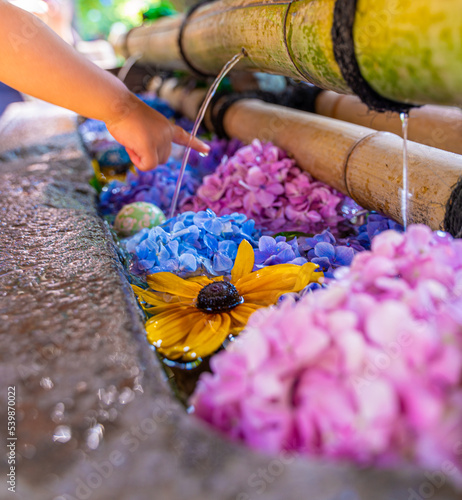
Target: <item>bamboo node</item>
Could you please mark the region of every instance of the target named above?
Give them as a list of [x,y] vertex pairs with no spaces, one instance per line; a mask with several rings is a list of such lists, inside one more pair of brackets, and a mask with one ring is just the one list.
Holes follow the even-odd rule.
[[353,190],[350,189],[348,178],[348,169],[350,161],[351,156],[358,146],[366,140],[375,135],[379,132],[374,131],[359,138],[354,142],[347,153],[343,167],[343,178],[346,194],[356,202],[360,204],[358,200],[355,198]]
[[336,0],[334,8],[334,14],[331,34],[333,46],[334,56],[343,77],[345,81],[351,89],[361,100],[368,108],[378,112],[385,112],[390,111],[400,113],[409,113],[410,109],[418,106],[410,104],[394,101],[382,96],[372,88],[362,74],[356,57],[353,31],[357,6],[357,0]]
[[179,51],[183,60],[188,68],[192,71],[191,72],[201,78],[215,77],[215,75],[206,73],[194,66],[187,56],[186,53],[184,41],[184,33],[187,26],[189,20],[193,13],[199,8],[206,4],[207,4],[212,2],[216,0],[202,0],[197,3],[190,8],[184,17],[179,31],[177,43],[178,43]]

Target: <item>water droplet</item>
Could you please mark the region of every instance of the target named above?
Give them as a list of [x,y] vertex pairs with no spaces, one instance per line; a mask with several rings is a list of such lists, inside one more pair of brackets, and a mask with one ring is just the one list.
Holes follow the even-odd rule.
[[122,404],[126,404],[130,402],[134,399],[135,395],[133,391],[129,388],[125,387],[122,391],[119,396],[119,402]]
[[52,381],[49,377],[43,377],[40,382],[40,386],[45,389],[48,390],[52,389],[54,386],[53,382]]
[[69,441],[71,439],[72,435],[71,430],[68,426],[62,425],[61,425],[57,427],[56,428],[54,432],[53,439],[54,442],[65,443]]
[[133,390],[136,391],[141,392],[139,393],[144,393],[144,391],[141,384],[141,377],[137,377],[134,379],[133,386]]
[[77,392],[81,393],[87,390],[87,383],[83,381],[82,381],[77,384],[75,389],[76,389]]
[[115,408],[111,408],[108,413],[108,420],[111,422],[115,421],[118,416],[118,413],[116,409]]
[[109,416],[109,413],[105,410],[101,410],[99,411],[98,412],[98,418],[100,421],[104,421],[108,420]]
[[62,402],[58,403],[57,403],[53,410],[51,414],[51,418],[53,422],[57,423],[62,421],[63,419],[65,408],[64,404]]
[[104,428],[104,426],[100,424],[97,424],[91,428],[87,431],[86,443],[89,448],[93,450],[97,449],[103,438]]
[[115,400],[117,395],[117,391],[115,386],[113,385],[106,389],[99,389],[97,394],[98,394],[99,399],[101,400],[103,404],[108,405],[112,404]]

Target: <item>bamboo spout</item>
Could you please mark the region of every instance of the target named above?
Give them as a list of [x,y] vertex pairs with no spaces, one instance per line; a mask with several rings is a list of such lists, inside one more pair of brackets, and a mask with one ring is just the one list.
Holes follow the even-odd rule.
[[[462,112],[461,108],[428,105],[420,108],[413,109],[410,114],[409,140],[462,155]],[[382,131],[387,131],[402,136],[402,123],[397,113],[384,114],[371,111],[362,103],[358,97],[338,94],[330,91],[323,91],[317,98],[315,107],[318,114]]]
[[[187,61],[203,73],[217,74],[223,65],[244,46],[249,55],[240,65],[241,69],[265,71],[311,82],[323,88],[343,93],[352,93],[342,76],[334,56],[331,33],[335,0],[264,1],[246,0],[217,0],[197,8],[189,18],[183,32],[183,45]],[[381,96],[401,102],[420,104],[429,103],[462,106],[462,3],[458,0],[425,0],[402,2],[386,0],[358,0],[354,29],[354,42],[360,71],[364,78]],[[126,37],[126,55],[142,54],[142,61],[171,69],[185,68],[178,46],[179,31],[183,16],[172,19],[161,19],[151,24],[134,29]]]

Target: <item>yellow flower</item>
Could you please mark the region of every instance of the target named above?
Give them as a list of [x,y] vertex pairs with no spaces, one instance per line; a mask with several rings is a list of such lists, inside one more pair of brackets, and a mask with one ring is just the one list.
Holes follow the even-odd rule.
[[147,339],[162,355],[172,360],[192,361],[198,358],[207,356],[215,352],[229,335],[237,335],[245,326],[249,318],[257,309],[275,304],[281,295],[290,292],[298,292],[311,282],[318,282],[323,276],[323,272],[315,272],[318,266],[309,262],[302,266],[290,264],[275,265],[253,272],[254,254],[252,246],[244,239],[240,244],[232,272],[230,282],[221,277],[211,279],[205,276],[183,279],[171,273],[161,272],[147,276],[147,282],[152,290],[145,290],[133,285],[134,290],[138,298],[152,306],[143,308],[153,315],[146,323]]

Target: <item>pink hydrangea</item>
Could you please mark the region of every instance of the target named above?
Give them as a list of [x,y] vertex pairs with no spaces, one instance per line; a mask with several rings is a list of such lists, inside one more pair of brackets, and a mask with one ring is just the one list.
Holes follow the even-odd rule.
[[344,196],[322,182],[314,181],[308,173],[302,171],[282,150],[270,143],[263,144],[255,139],[250,145],[240,148],[234,156],[222,162],[213,174],[205,177],[195,196],[185,199],[181,207],[182,211],[190,210],[199,211],[210,207],[218,216],[239,212],[256,221],[257,226],[271,232],[299,230],[310,233],[317,233],[328,227],[334,229],[343,218],[338,207]]
[[462,484],[462,242],[441,233],[432,233],[426,226],[411,226],[406,234],[388,231],[374,238],[371,251],[357,254],[350,269],[344,267],[338,280],[328,288],[307,296],[296,303],[285,301],[280,307],[262,310],[253,315],[246,330],[227,350],[211,359],[212,374],[203,374],[192,400],[196,415],[235,439],[267,452],[289,449],[305,454],[337,459],[347,459],[362,464],[398,466],[408,460],[428,470],[441,470],[444,464],[453,464],[451,479]]

